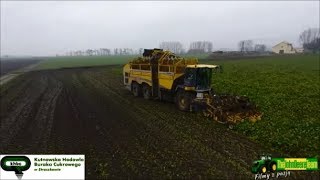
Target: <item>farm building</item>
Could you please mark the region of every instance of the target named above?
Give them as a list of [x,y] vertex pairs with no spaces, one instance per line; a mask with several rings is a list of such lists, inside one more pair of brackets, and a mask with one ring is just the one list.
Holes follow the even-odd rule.
[[285,41],[284,41],[280,43],[279,43],[276,45],[272,47],[272,51],[275,53],[280,54],[292,54],[296,53],[296,51],[293,47],[292,44]]
[[297,54],[298,53],[304,53],[304,48],[295,48]]

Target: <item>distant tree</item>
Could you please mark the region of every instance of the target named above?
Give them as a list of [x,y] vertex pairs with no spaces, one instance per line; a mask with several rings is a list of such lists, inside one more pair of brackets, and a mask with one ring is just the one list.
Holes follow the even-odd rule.
[[93,50],[92,49],[88,49],[87,48],[86,53],[88,56],[92,56],[93,54]]
[[212,42],[206,41],[194,41],[196,42],[191,42],[190,45],[188,52],[190,54],[207,53],[212,51],[212,46],[213,48]]
[[299,40],[302,45],[304,49],[306,49],[314,51],[319,50],[320,29],[318,28],[310,28],[302,32],[299,36]]
[[96,49],[94,50],[93,51],[93,55],[95,56],[99,56],[100,52],[100,51]]
[[256,44],[254,47],[254,51],[259,52],[265,52],[266,50],[266,45],[262,44]]
[[100,50],[100,55],[103,56],[107,55],[106,54],[106,52],[104,48],[100,48],[99,52]]
[[133,50],[130,48],[124,48],[124,55],[128,55],[133,54]]
[[111,51],[111,50],[106,48],[102,48],[101,50],[103,53],[103,55],[110,55]]
[[168,50],[176,54],[180,54],[183,49],[183,45],[179,42],[173,41],[169,41],[167,42],[163,42],[159,45],[160,49]]
[[320,51],[320,37],[319,37],[315,39],[309,43],[304,44],[304,47],[305,49],[313,51],[313,52]]
[[299,36],[299,40],[302,45],[310,43],[317,38],[319,38],[320,34],[320,32],[319,28],[310,28],[302,32]]
[[208,53],[211,53],[212,51],[213,46],[212,42],[208,42],[206,49]]
[[115,48],[114,51],[114,55],[118,55],[118,48]]
[[243,40],[238,43],[239,51],[244,52],[245,50],[245,41]]
[[251,40],[243,40],[239,42],[238,45],[239,49],[241,52],[245,52],[252,51],[253,49],[253,41]]
[[142,55],[144,51],[144,49],[143,48],[139,48],[139,53],[138,51],[139,55]]

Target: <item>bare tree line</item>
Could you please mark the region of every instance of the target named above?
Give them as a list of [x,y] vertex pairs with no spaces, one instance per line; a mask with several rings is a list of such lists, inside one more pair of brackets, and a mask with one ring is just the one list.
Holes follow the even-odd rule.
[[317,52],[315,51],[320,51],[320,29],[318,28],[309,28],[302,32],[301,33],[299,37],[299,41],[301,45],[302,43],[303,48],[310,51]]
[[[191,42],[190,47],[187,52],[183,47],[183,43],[176,41],[166,41],[168,42],[164,42],[160,43],[159,48],[162,49],[171,51],[176,54],[183,54],[188,53],[192,54],[199,53],[208,53],[212,51],[212,46],[213,48],[212,42],[206,41],[199,41]],[[117,48],[111,49],[105,48],[101,48],[99,49],[90,49],[84,50],[70,51],[66,53],[66,56],[98,56],[119,55],[140,55],[144,52],[144,48],[140,48],[136,50],[134,50],[131,48]]]
[[90,49],[84,50],[70,51],[65,54],[68,56],[101,56],[118,55],[129,55],[138,54],[138,52],[135,52],[133,49],[129,48],[116,48],[112,50],[112,49],[105,48],[102,48],[98,49]]
[[238,44],[238,48],[240,52],[248,52],[252,51],[259,52],[264,52],[268,49],[267,48],[265,44],[254,44],[253,40],[241,40]]
[[183,51],[183,47],[182,43],[175,41],[166,41],[168,42],[164,42],[160,43],[159,48],[162,49],[172,51],[174,53],[178,54],[182,54],[184,50]]
[[212,42],[206,41],[195,41],[190,44],[190,49],[189,47],[188,53],[207,53],[212,52],[213,45]]
[[206,41],[197,41],[191,42],[189,48],[187,52],[186,49],[183,48],[183,44],[179,42],[175,41],[167,41],[165,42],[160,43],[159,48],[162,49],[171,51],[176,54],[183,54],[187,53],[189,54],[204,53],[208,53],[212,51],[212,46],[213,48],[212,42]]
[[[184,49],[183,44],[178,41],[166,41],[159,44],[159,48],[162,49],[171,51],[176,54],[191,54],[208,53],[212,52],[213,46],[212,42],[208,41],[195,41],[190,43],[188,49]],[[112,49],[106,48],[102,48],[98,49],[92,49],[72,51],[66,53],[67,56],[98,56],[121,55],[141,55],[145,49],[141,48],[134,50],[131,48],[116,48]],[[299,41],[303,47],[305,49],[313,51],[320,51],[320,28],[309,28],[302,32],[299,36]],[[249,52],[253,51],[258,52],[266,52],[268,47],[264,44],[256,44],[251,40],[241,40],[238,44],[238,50],[241,52]]]
[[[166,41],[159,44],[160,49],[169,50],[177,54],[185,54],[183,53],[191,54],[210,53],[213,49],[213,43],[209,41],[195,41],[190,43],[189,48],[188,50],[183,49],[183,47],[182,43],[175,41]],[[254,44],[252,40],[243,40],[238,43],[239,51],[244,52],[254,51],[259,52],[264,52],[267,50],[267,46],[264,44]]]

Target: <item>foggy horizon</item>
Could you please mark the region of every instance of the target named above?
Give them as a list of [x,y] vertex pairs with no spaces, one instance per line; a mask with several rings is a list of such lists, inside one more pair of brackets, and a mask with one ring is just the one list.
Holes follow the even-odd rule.
[[157,48],[162,41],[179,41],[184,45],[184,49],[188,49],[191,41],[209,41],[213,43],[213,50],[227,49],[232,50],[238,50],[238,42],[242,40],[251,40],[256,44],[266,44],[268,48],[282,41],[288,41],[295,47],[301,47],[298,41],[299,34],[309,28],[319,28],[319,1],[289,1],[279,2],[271,1],[267,2],[245,1],[240,2],[228,1],[224,2],[218,1],[170,1],[164,2],[158,1],[154,2],[146,1],[122,1],[118,2],[108,1],[97,1],[93,2],[83,1],[53,2],[1,1],[1,56],[6,55],[17,56],[21,55],[32,56],[52,56],[58,54],[64,54],[69,51],[105,48],[130,48],[134,49],[145,48]]

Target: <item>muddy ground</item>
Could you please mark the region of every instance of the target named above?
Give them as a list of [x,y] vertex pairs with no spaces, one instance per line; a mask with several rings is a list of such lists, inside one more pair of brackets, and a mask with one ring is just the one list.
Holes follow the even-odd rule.
[[12,58],[12,59],[1,58],[0,63],[0,76],[7,74],[10,72],[17,70],[30,65],[33,64],[35,64],[41,61],[40,59],[29,58],[19,59],[18,58],[16,59]]
[[67,69],[29,72],[21,76],[1,87],[1,103],[0,150],[1,154],[25,153],[30,154],[86,154],[86,178],[150,178],[227,178],[232,179],[242,177],[246,179],[254,177],[250,170],[252,162],[262,153],[269,153],[275,156],[286,156],[278,152],[272,152],[262,146],[263,142],[259,143],[254,142],[222,125],[204,118],[202,114],[181,112],[176,109],[174,104],[156,101],[148,101],[141,98],[133,97],[130,92],[122,87],[121,66],[109,66],[105,67]]

